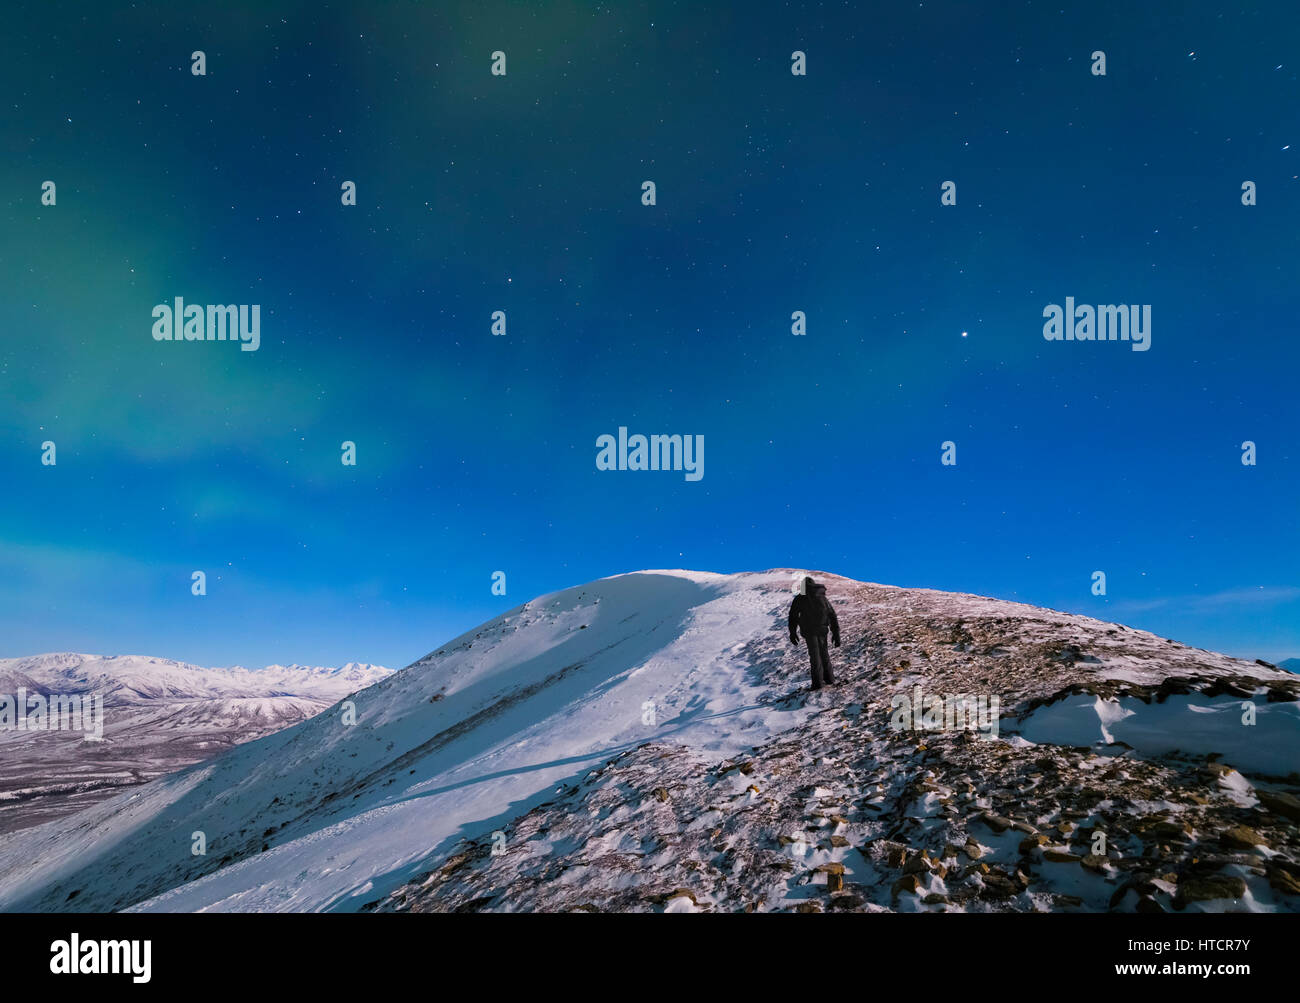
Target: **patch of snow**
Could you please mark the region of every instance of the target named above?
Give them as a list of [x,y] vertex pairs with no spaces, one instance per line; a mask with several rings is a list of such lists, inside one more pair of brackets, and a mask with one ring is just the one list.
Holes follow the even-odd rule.
[[1223,762],[1243,771],[1267,775],[1285,775],[1300,768],[1300,703],[1254,701],[1255,724],[1245,724],[1244,700],[1230,696],[1173,695],[1161,703],[1147,704],[1136,698],[1108,700],[1084,693],[1036,709],[1021,723],[1020,734],[1030,742],[1073,746],[1124,743],[1143,755],[1161,756],[1176,752],[1201,758],[1217,752]]

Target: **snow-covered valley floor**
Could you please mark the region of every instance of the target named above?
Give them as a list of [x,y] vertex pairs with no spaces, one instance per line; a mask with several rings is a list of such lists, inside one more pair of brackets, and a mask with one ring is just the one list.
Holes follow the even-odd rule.
[[[262,669],[210,668],[148,656],[101,656],[73,653],[54,653],[0,660],[0,834],[66,817],[94,804],[226,750],[310,718],[347,695],[391,674],[385,667],[354,663],[336,668],[273,665]],[[35,706],[60,707],[56,701],[75,696],[84,712],[76,717],[64,712],[43,715],[50,727],[18,727],[20,694],[28,706],[23,725]]]

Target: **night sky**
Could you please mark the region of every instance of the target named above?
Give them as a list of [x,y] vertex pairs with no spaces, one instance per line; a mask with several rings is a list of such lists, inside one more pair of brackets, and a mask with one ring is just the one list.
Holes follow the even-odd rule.
[[[484,619],[544,592],[639,568],[815,568],[869,581],[978,593],[1098,616],[1246,658],[1300,656],[1300,428],[1296,416],[1300,287],[1300,13],[1294,4],[1168,3],[1158,16],[1121,3],[903,4],[476,3],[256,4],[7,4],[0,64],[0,657],[64,650],[158,655],[205,664],[410,662]],[[151,310],[178,297],[192,304],[259,304],[261,345],[153,340]],[[1070,296],[1079,304],[1150,304],[1151,346],[1043,339],[1044,308]],[[597,470],[595,440],[619,430],[704,436],[704,473]],[[192,571],[207,572],[207,596],[191,595]],[[342,182],[356,182],[357,205],[341,205]],[[806,312],[807,335],[791,334],[792,312]],[[791,74],[793,51],[806,52],[806,76]],[[56,182],[56,205],[41,205],[43,181]],[[1256,182],[1258,205],[1242,205],[1244,181]],[[356,443],[356,466],[340,462],[343,441]],[[192,51],[205,52],[206,76],[191,73]],[[943,442],[956,443],[956,466],[940,463]],[[506,53],[506,75],[491,74],[493,51]],[[939,203],[950,179],[958,204]]]

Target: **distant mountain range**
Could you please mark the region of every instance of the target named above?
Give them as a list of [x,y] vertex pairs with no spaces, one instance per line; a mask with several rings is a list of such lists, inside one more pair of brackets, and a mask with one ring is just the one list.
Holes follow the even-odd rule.
[[[336,668],[272,665],[263,669],[205,668],[160,657],[52,653],[0,660],[0,834],[27,827],[75,812],[121,791],[316,715],[342,698],[389,675],[392,669],[354,662]],[[103,713],[97,729],[87,719],[82,730],[51,730],[34,713],[37,705],[78,697],[90,719],[94,694],[102,698]]]
[[1279,663],[1279,667],[1295,673],[1300,673],[1300,658],[1289,658]]

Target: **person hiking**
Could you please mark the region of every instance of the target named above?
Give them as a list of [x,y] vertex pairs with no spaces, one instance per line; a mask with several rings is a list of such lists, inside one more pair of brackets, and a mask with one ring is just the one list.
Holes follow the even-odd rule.
[[804,577],[801,592],[795,596],[790,608],[788,619],[789,634],[791,643],[797,645],[796,625],[806,642],[809,654],[811,673],[811,690],[820,690],[824,684],[837,685],[831,666],[827,641],[827,633],[829,628],[834,646],[839,647],[841,642],[838,618],[826,595],[826,586],[817,583],[810,577]]

